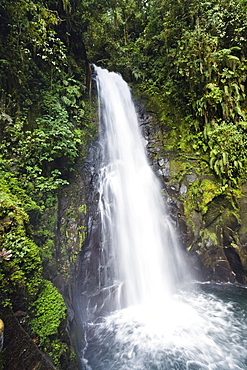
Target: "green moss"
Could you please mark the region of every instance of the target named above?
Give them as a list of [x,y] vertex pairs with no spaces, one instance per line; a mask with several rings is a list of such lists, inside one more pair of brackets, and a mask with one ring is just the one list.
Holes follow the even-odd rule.
[[200,235],[202,240],[202,244],[205,245],[209,242],[209,244],[216,246],[218,245],[218,240],[216,232],[212,231],[207,228],[208,229],[203,229],[200,231]]
[[45,243],[42,247],[41,249],[41,253],[42,261],[48,260],[52,258],[53,257],[53,253],[55,248],[55,244],[53,239],[49,238],[48,238]]
[[202,214],[204,214],[208,211],[208,206],[212,200],[220,195],[226,195],[228,191],[228,186],[227,184],[223,186],[222,185],[222,184],[215,180],[207,179],[203,179],[200,185],[200,192],[202,193],[201,206],[200,206]]
[[4,299],[8,303],[10,296],[14,301],[15,292],[18,291],[18,295],[26,295],[30,298],[36,294],[42,279],[41,274],[41,261],[37,245],[31,240],[28,229],[29,222],[29,218],[27,214],[24,210],[21,201],[16,195],[12,194],[5,181],[0,181],[0,238],[1,248],[3,248],[7,251],[12,250],[12,255],[10,260],[3,260],[1,263],[1,268],[0,285]]
[[[235,208],[237,214],[239,213],[238,210],[234,204],[235,203],[234,199],[237,195],[236,190],[235,191],[226,184],[224,185],[216,179],[210,178],[204,178],[202,179],[198,178],[192,183],[188,184],[188,190],[185,199],[183,199],[184,208],[184,212],[186,217],[187,222],[192,225],[193,230],[193,225],[192,218],[194,210],[201,213],[202,215],[206,215],[212,202],[219,197],[224,197],[221,199],[226,199],[228,205],[231,209],[231,214]],[[235,216],[239,218],[239,214]],[[225,211],[225,206],[223,206],[223,207]]]
[[193,183],[189,185],[186,197],[183,202],[184,206],[184,213],[186,218],[186,222],[192,227],[193,230],[193,225],[192,218],[194,210],[199,211],[200,211],[200,201],[201,197],[200,188],[200,183],[199,179],[196,179]]
[[53,362],[57,369],[61,369],[62,367],[58,365],[61,365],[62,364],[61,357],[64,356],[65,353],[68,352],[68,348],[67,344],[62,342],[60,339],[55,339],[57,340],[47,340],[46,342],[46,346],[44,349],[51,357],[53,361]]
[[[54,364],[57,366],[57,370],[63,368],[62,363],[62,358],[66,358],[70,355],[71,349],[67,346],[69,345],[60,338],[65,336],[60,334],[60,328],[64,325],[64,321],[66,318],[66,306],[62,297],[62,296],[50,281],[44,280],[43,279],[42,288],[36,300],[29,307],[31,319],[30,323],[33,335],[37,338],[40,348],[51,356]],[[61,330],[65,330],[64,326]]]
[[39,207],[35,202],[22,187],[21,183],[20,182],[16,176],[12,173],[7,171],[0,171],[0,176],[1,180],[0,185],[0,189],[15,196],[17,201],[17,204],[21,203],[22,207],[25,212],[36,211],[40,211]]
[[45,342],[46,338],[50,336],[58,333],[58,329],[60,325],[61,320],[65,318],[66,307],[61,295],[53,285],[50,281],[44,280],[42,284],[43,287],[38,297],[30,306],[31,311],[33,316],[31,323],[32,331],[40,337],[41,344]]
[[80,246],[81,248],[84,242],[86,237],[86,233],[87,229],[86,226],[82,226],[78,228],[79,237],[80,241]]
[[87,205],[86,204],[82,204],[82,205],[78,207],[78,211],[80,212],[84,212],[82,213],[87,214]]
[[217,184],[213,181],[208,179],[204,179],[201,183],[202,199],[202,203],[203,213],[205,213],[207,208],[206,207],[207,204],[210,203],[217,194],[217,193],[219,194],[217,190],[218,190],[218,188]]
[[180,181],[184,176],[187,172],[188,170],[188,166],[189,164],[184,161],[178,160],[174,160],[174,159],[170,161],[170,171],[172,178],[177,179],[175,180]]

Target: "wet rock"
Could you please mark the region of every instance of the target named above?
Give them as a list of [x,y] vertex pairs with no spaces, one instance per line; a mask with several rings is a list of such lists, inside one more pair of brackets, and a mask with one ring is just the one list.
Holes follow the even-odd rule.
[[239,202],[240,212],[241,226],[240,224],[239,235],[240,241],[242,245],[247,245],[247,184],[246,184],[242,186],[242,191],[243,195],[240,199]]
[[238,253],[237,249],[233,247],[229,247],[224,249],[225,253],[233,272],[235,275],[238,282],[243,284],[247,282],[246,276],[246,272],[243,266],[242,262]]
[[206,214],[205,214],[203,218],[205,223],[204,227],[207,228],[219,218],[222,214],[224,210],[223,205],[219,205],[219,202],[215,201],[216,202],[211,202],[208,208],[208,210]]
[[200,235],[200,231],[202,227],[203,219],[202,213],[195,210],[194,209],[192,217],[192,221],[194,226],[194,236],[195,240],[199,240],[198,239]]
[[227,260],[221,260],[223,261],[218,261],[216,264],[213,276],[213,280],[217,282],[232,282],[232,283],[236,281],[235,275],[231,269]]
[[49,357],[44,355],[38,348],[34,342],[24,330],[21,326],[11,310],[0,306],[0,312],[1,316],[4,320],[5,325],[4,336],[4,345],[0,357],[1,357],[0,361],[3,365],[3,369],[22,370],[32,370],[36,369],[43,370],[56,370]]
[[171,176],[170,171],[170,164],[168,160],[162,159],[163,160],[159,160],[158,163],[159,168],[158,169],[158,174],[163,177],[164,181],[168,181],[169,177]]
[[188,182],[191,183],[196,182],[194,181],[198,178],[197,177],[196,173],[191,173],[193,174],[188,174],[185,176]]
[[182,182],[181,188],[180,186],[179,192],[182,197],[185,197],[188,190],[187,186],[183,183]]

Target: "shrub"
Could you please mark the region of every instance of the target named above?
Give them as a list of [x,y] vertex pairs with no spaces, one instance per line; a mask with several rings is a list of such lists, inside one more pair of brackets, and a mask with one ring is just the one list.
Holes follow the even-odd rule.
[[36,301],[32,303],[30,308],[32,313],[34,317],[31,319],[31,323],[32,331],[40,337],[40,343],[43,344],[49,336],[53,335],[58,333],[58,329],[62,319],[66,318],[66,308],[65,304],[61,295],[53,285],[50,281],[44,280],[43,284],[43,288],[40,293]]

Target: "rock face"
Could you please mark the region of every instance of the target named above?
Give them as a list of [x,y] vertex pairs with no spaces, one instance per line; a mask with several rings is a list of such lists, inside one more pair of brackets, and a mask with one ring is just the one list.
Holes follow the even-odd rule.
[[86,225],[87,231],[81,252],[78,259],[78,264],[71,280],[70,289],[70,304],[69,329],[74,347],[79,357],[82,357],[84,344],[86,345],[84,334],[85,324],[109,311],[110,300],[115,289],[113,285],[107,289],[101,289],[102,284],[101,277],[105,274],[101,274],[102,270],[108,268],[102,261],[103,257],[100,243],[101,241],[101,221],[98,206],[99,193],[98,192],[98,167],[100,163],[100,148],[96,140],[94,144],[90,147],[89,155],[85,163],[82,171],[84,182],[85,199],[87,210]]
[[148,152],[149,152],[153,167],[162,182],[173,221],[179,235],[182,248],[186,250],[188,262],[195,278],[203,281],[210,280],[221,282],[228,282],[247,283],[247,185],[242,186],[242,196],[239,198],[239,193],[222,186],[219,181],[213,174],[207,164],[199,158],[193,157],[193,153],[188,153],[182,157],[172,148],[166,151],[164,141],[164,127],[150,114],[145,113],[143,106],[139,105],[139,113]]

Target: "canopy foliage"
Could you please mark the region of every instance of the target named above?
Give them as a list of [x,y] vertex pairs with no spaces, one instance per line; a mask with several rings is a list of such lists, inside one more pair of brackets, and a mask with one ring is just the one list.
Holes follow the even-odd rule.
[[[195,153],[206,158],[212,170],[223,182],[236,187],[246,175],[246,95],[247,45],[246,35],[247,19],[247,2],[235,0],[220,1],[216,0],[208,1],[204,0],[170,1],[153,0],[147,2],[135,3],[138,8],[131,7],[132,1],[116,2],[114,9],[118,9],[118,38],[113,31],[114,23],[109,11],[102,15],[102,21],[99,27],[104,31],[103,44],[100,30],[93,36],[99,44],[104,45],[105,52],[99,61],[109,67],[121,72],[128,80],[138,86],[141,91],[145,91],[150,95],[155,96],[180,110],[182,116],[187,117],[184,135],[188,137],[190,143],[190,147],[195,149]],[[124,19],[124,9],[129,6],[128,19]],[[98,55],[94,51],[93,58]],[[111,53],[109,58],[109,48]]]
[[[122,73],[125,79],[149,94],[178,107],[183,116],[191,116],[193,120],[187,120],[191,139],[200,138],[197,149],[205,151],[212,169],[221,179],[235,185],[243,175],[245,164],[245,154],[239,159],[233,158],[227,150],[223,153],[215,153],[210,137],[219,134],[218,126],[222,126],[222,135],[226,134],[223,128],[230,125],[232,138],[231,142],[237,142],[236,148],[230,148],[230,152],[240,149],[245,152],[246,108],[245,90],[246,86],[246,54],[247,0],[214,0],[210,1],[186,0],[181,1],[141,0],[104,0],[91,2],[78,0],[43,1],[17,0],[10,2],[2,0],[0,5],[1,9],[0,35],[1,67],[1,111],[2,116],[1,135],[4,136],[6,125],[13,114],[22,122],[23,130],[36,130],[34,140],[49,120],[53,126],[53,115],[59,113],[67,129],[73,131],[72,126],[68,129],[73,118],[83,123],[85,111],[85,61],[90,61]],[[67,153],[54,153],[56,158],[76,156],[77,139],[85,135],[79,131],[64,140],[71,143],[67,149]],[[37,171],[42,171],[42,165],[35,163]],[[46,147],[51,162],[49,143]],[[51,113],[51,107],[55,100],[56,106]],[[50,171],[58,168],[51,163]],[[195,141],[190,146],[195,147]],[[80,124],[75,127],[83,128]]]

